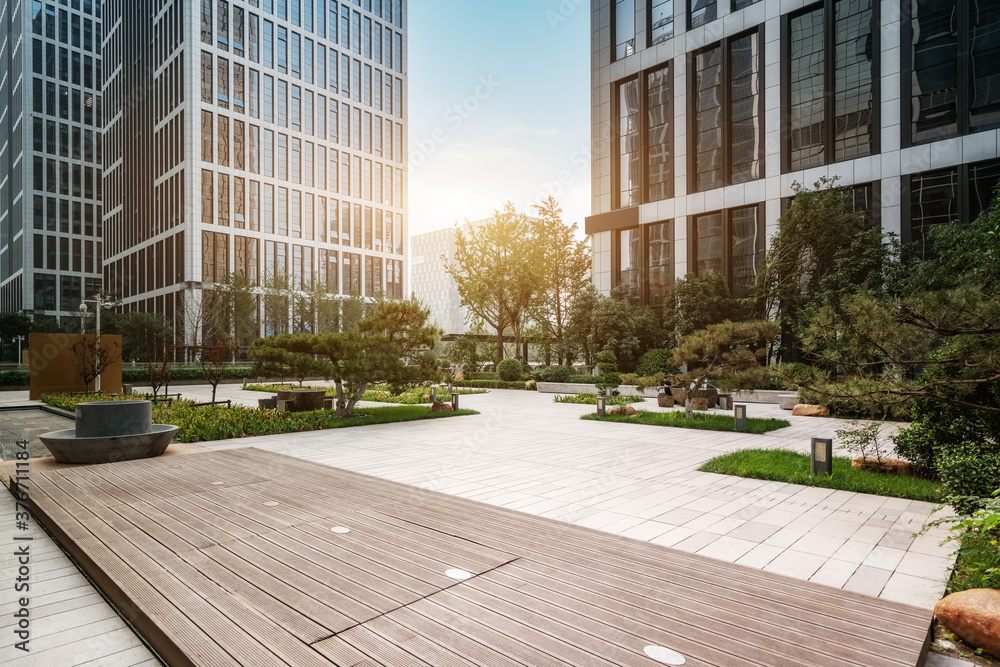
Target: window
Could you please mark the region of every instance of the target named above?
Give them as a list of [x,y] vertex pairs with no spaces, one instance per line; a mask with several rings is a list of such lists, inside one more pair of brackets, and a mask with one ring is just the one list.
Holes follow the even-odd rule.
[[[787,55],[789,80],[782,106],[788,109],[789,136],[783,155],[787,170],[798,170],[877,153],[877,138],[873,81],[876,77],[877,31],[872,29],[877,21],[871,0],[827,0],[824,4],[790,17],[788,25],[790,37]],[[824,28],[832,23],[834,28],[831,32]],[[823,91],[833,91],[833,95],[825,95]]]
[[202,0],[201,5],[201,38],[203,43],[211,45],[212,41],[212,0]]
[[233,167],[238,170],[245,170],[245,125],[243,121],[233,119]]
[[618,284],[623,287],[627,298],[634,302],[638,302],[641,297],[641,287],[640,283],[642,258],[641,251],[641,230],[636,228],[619,231],[619,262],[618,271],[619,277]]
[[245,188],[245,180],[241,177],[233,177],[233,219],[234,227],[242,229],[246,227],[245,204],[246,199]]
[[273,68],[273,26],[272,22],[265,20],[263,23],[262,48],[263,52],[263,65],[269,68]]
[[229,226],[229,174],[218,174],[218,191],[217,195],[218,211],[218,219],[217,221],[220,226]]
[[994,128],[1000,126],[1000,87],[996,84],[1000,76],[1000,13],[994,4],[980,0],[960,0],[953,2],[938,0],[913,0],[903,4],[904,43],[913,45],[903,53],[903,71],[911,69],[912,77],[904,77],[904,98],[909,96],[911,121],[908,136],[910,143],[917,144]]
[[748,296],[750,287],[755,279],[760,255],[763,249],[763,243],[760,205],[746,207],[711,213],[694,217],[694,242],[695,273],[699,276],[718,274],[725,276],[733,296],[739,298]]
[[244,41],[245,37],[244,14],[244,9],[235,5],[233,8],[232,27],[232,44],[234,53],[240,56],[244,56]]
[[202,52],[201,73],[201,98],[203,102],[210,103],[214,102],[213,79],[213,59],[211,54],[207,52]]
[[694,176],[693,191],[701,191],[760,178],[760,86],[758,36],[756,31],[743,36],[736,37],[698,52],[693,57],[693,102],[695,114],[691,170]]
[[228,50],[229,40],[229,5],[228,0],[219,0],[218,5],[217,37],[218,41],[218,47],[224,50]]
[[224,116],[219,116],[218,119],[218,164],[221,166],[229,166],[229,144],[230,140],[229,119]]
[[648,182],[646,201],[658,201],[672,196],[672,162],[671,147],[672,143],[671,68],[667,66],[647,74],[647,139],[646,143],[648,154],[647,160]]
[[218,105],[224,109],[229,109],[229,60],[220,57],[218,60]]
[[283,73],[287,73],[288,48],[287,31],[284,27],[279,26],[277,29],[277,70]]
[[249,113],[252,118],[260,118],[259,90],[260,86],[259,81],[259,72],[252,69],[249,72],[249,84],[250,88],[249,97]]
[[689,17],[689,24],[690,28],[694,28],[715,20],[717,17],[717,0],[689,0],[690,4]]
[[245,66],[241,63],[233,63],[233,108],[240,113],[244,113],[245,87]]
[[618,163],[619,207],[624,208],[639,205],[639,162],[641,158],[638,126],[639,120],[639,84],[636,78],[619,85],[618,104],[618,129],[619,159]]
[[909,225],[904,224],[904,240],[914,242],[916,255],[925,259],[933,256],[933,249],[928,233],[933,225],[955,222],[968,222],[976,219],[991,203],[996,188],[1000,183],[1000,159],[915,174],[909,177]]
[[249,54],[250,60],[254,63],[260,63],[258,46],[259,40],[259,17],[254,13],[249,14],[248,39]]
[[299,34],[295,32],[291,32],[290,49],[290,70],[292,75],[297,78],[301,78],[301,39]]
[[635,0],[615,0],[614,4],[613,27],[615,38],[615,60],[623,59],[635,53]]
[[214,136],[213,129],[213,115],[211,111],[203,110],[202,113],[202,160],[206,162],[213,162],[213,157]]
[[649,305],[656,307],[664,305],[664,300],[673,282],[673,265],[672,238],[673,220],[649,225],[645,228],[648,236],[647,247],[647,277],[649,294],[648,299]]
[[212,224],[214,220],[213,172],[209,170],[202,170],[202,224]]
[[649,44],[652,46],[666,41],[673,37],[674,4],[673,0],[649,0],[650,31]]

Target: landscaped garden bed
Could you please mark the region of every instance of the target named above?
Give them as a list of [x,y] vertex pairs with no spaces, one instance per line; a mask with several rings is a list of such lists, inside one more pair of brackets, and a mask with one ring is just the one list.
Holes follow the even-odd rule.
[[[596,405],[597,395],[593,393],[582,393],[578,394],[556,395],[552,401],[556,403],[561,403],[591,405]],[[614,397],[607,402],[608,405],[625,405],[631,403],[640,403],[645,400],[639,396],[633,396],[619,395]]]
[[[235,405],[231,407],[211,406],[193,407],[193,401],[175,400],[170,403],[159,403],[153,407],[153,423],[172,424],[179,426],[175,441],[191,443],[255,436],[350,427],[478,414],[472,410],[460,410],[453,412],[433,412],[426,406],[397,406],[360,409],[354,417],[339,419],[333,411],[287,413]],[[41,400],[52,406],[73,412],[77,403],[84,402],[116,400],[131,400],[129,396],[46,394]]]
[[[398,395],[383,389],[369,389],[363,395],[361,400],[365,401],[393,403],[409,405],[426,404],[432,403],[430,387],[419,387],[405,390]],[[246,390],[264,392],[276,392],[281,390],[324,389],[328,396],[335,396],[337,391],[332,387],[321,387],[306,385],[301,387],[296,384],[250,384],[242,388]],[[462,395],[483,394],[488,392],[484,389],[466,389],[454,388],[452,392]],[[438,388],[438,400],[450,401],[450,396],[447,388]]]
[[[660,412],[637,411],[633,416],[608,414],[602,418],[595,413],[583,415],[580,419],[626,423],[720,431],[736,431],[734,418],[730,416],[697,412],[693,413],[693,418],[687,419],[682,411]],[[781,419],[755,418],[747,418],[746,427],[742,432],[760,434],[786,427],[790,425],[788,421]]]
[[714,458],[703,465],[699,471],[774,481],[930,502],[941,501],[941,487],[938,482],[920,477],[882,473],[852,467],[850,457],[835,457],[833,461],[833,472],[831,476],[813,476],[810,471],[810,456],[789,450],[774,449],[745,449]]

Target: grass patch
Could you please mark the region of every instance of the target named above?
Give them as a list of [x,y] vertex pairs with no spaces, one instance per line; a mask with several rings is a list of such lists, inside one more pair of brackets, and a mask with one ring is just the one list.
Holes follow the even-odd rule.
[[947,594],[977,588],[1000,588],[1000,538],[1000,533],[992,531],[987,533],[967,532],[960,537],[961,543],[952,576],[948,585]]
[[[454,412],[432,412],[427,406],[399,406],[356,409],[355,418],[341,419],[334,412],[321,410],[312,412],[286,413],[242,406],[224,407],[192,407],[193,401],[175,400],[171,405],[159,404],[153,407],[153,423],[172,424],[179,426],[175,441],[191,443],[255,436],[361,426],[479,414],[472,410],[461,410]],[[100,395],[76,396],[65,394],[48,394],[41,397],[44,403],[73,412],[77,403],[114,400],[128,400],[133,397]]]
[[[611,415],[600,417],[595,413],[583,415],[581,419],[685,428],[721,431],[735,431],[735,420],[732,416],[697,412],[693,413],[693,419],[687,419],[683,411],[658,412],[638,411],[635,416]],[[790,425],[788,421],[781,419],[747,418],[745,433],[760,434],[786,427]]]
[[[431,404],[431,391],[429,387],[419,387],[406,390],[400,394],[396,395],[387,390],[377,389],[369,389],[363,394],[362,401],[394,403],[408,405]],[[247,390],[273,393],[280,390],[317,389],[325,389],[328,396],[335,396],[335,388],[322,386],[318,387],[307,385],[300,387],[296,384],[269,384],[265,385],[249,384],[243,388]],[[486,389],[463,389],[455,388],[453,392],[462,395],[487,393]],[[445,402],[451,402],[447,389],[439,389],[438,397]]]
[[[558,395],[554,396],[554,402],[559,403],[575,404],[596,405],[597,394],[591,393],[582,393],[580,394]],[[637,403],[645,401],[643,397],[635,396],[626,396],[620,395],[612,398],[607,405],[625,405],[631,403]]]
[[810,475],[810,456],[789,450],[748,449],[727,454],[710,460],[701,467],[700,471],[826,488],[931,502],[941,501],[940,483],[923,478],[879,473],[851,468],[851,458],[835,457],[833,461],[833,472],[830,477],[814,476]]

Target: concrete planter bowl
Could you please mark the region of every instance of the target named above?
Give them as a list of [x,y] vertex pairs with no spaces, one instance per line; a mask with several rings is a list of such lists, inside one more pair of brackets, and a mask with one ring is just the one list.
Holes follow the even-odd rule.
[[38,437],[59,463],[78,464],[105,463],[153,457],[163,454],[178,430],[177,425],[151,424],[152,404],[148,401],[112,401],[77,404],[76,408],[77,428],[43,434]]

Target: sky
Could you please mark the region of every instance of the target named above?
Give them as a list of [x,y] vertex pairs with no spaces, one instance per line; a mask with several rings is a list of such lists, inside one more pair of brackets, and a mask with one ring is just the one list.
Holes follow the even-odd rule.
[[564,222],[577,222],[581,229],[590,209],[590,59],[589,0],[509,0],[502,2],[475,0],[417,0],[409,4],[409,236],[453,226],[456,221],[485,219],[509,199],[520,212],[533,213],[529,208],[550,193],[562,204]]

